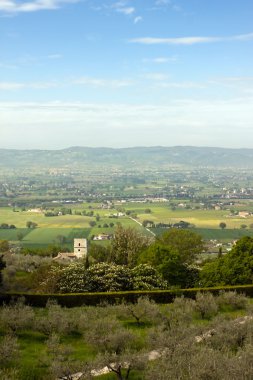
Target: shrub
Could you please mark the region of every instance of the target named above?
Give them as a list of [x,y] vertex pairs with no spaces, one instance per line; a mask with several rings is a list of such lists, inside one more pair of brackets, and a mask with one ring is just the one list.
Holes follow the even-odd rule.
[[0,365],[5,365],[10,363],[11,362],[16,360],[18,356],[19,352],[19,348],[17,340],[17,338],[12,335],[5,335],[1,342],[0,349]]
[[20,380],[20,377],[18,372],[17,369],[13,368],[3,368],[5,369],[0,369],[0,376],[1,380]]
[[9,306],[5,305],[1,308],[0,313],[0,322],[3,328],[13,333],[24,329],[29,328],[33,325],[34,317],[34,311],[30,306],[24,305],[24,298],[19,298],[16,303],[12,302]]
[[94,265],[87,269],[86,273],[87,279],[87,290],[93,292],[91,291],[100,292],[107,292],[117,291],[132,290],[133,289],[132,278],[130,269],[123,265],[119,265],[103,263],[99,263]]
[[236,352],[239,348],[243,348],[247,340],[247,338],[252,337],[252,321],[248,320],[244,320],[236,321],[230,320],[232,321],[226,321],[217,323],[213,323],[213,332],[210,337],[205,340],[206,344],[214,349],[225,352],[229,351]]
[[65,310],[53,300],[48,300],[46,307],[47,316],[40,316],[36,319],[35,328],[47,336],[49,336],[54,333],[63,334],[70,333],[73,329],[73,319],[69,316],[67,314]]
[[154,301],[150,301],[148,297],[140,297],[135,304],[128,304],[122,305],[119,309],[120,314],[128,318],[131,318],[139,326],[144,323],[152,323],[152,324],[156,323],[161,322],[162,319],[159,307],[158,306]]
[[232,310],[236,310],[243,309],[246,307],[247,303],[247,297],[243,294],[239,294],[234,291],[229,291],[225,292],[225,290],[221,291],[216,299],[216,302],[220,310],[226,309]]
[[195,305],[195,301],[193,300],[182,297],[176,297],[173,302],[171,306],[170,304],[165,311],[166,313],[167,323],[170,327],[171,328],[175,326],[188,326],[192,321],[194,312],[196,307]]
[[103,352],[107,352],[119,354],[127,348],[134,342],[135,338],[133,334],[128,330],[123,328],[120,322],[110,316],[106,318],[100,318],[95,320],[91,320],[89,324],[89,329],[84,333],[84,337],[85,341],[92,345],[96,348]]
[[140,264],[132,269],[131,271],[133,279],[133,289],[136,290],[147,290],[162,289],[166,289],[168,286],[167,282],[162,279],[161,275],[151,266],[147,264]]
[[214,296],[210,293],[206,293],[198,292],[196,296],[196,301],[195,305],[196,311],[201,315],[199,316],[203,319],[209,319],[217,314],[218,310],[218,307],[215,301],[215,300]]

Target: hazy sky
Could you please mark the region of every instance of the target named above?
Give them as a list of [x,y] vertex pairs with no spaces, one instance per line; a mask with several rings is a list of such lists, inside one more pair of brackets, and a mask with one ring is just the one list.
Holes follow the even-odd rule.
[[182,145],[238,147],[253,147],[253,0],[73,0],[0,0],[0,148],[42,148],[49,149],[73,146],[107,146],[116,147],[161,145],[165,146]]

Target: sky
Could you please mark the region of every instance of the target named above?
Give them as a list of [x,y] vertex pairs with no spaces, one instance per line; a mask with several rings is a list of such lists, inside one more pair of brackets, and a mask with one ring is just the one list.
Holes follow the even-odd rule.
[[0,148],[17,149],[60,149],[72,146],[109,147],[116,148],[138,146],[209,146],[253,149],[253,0],[47,0],[0,0]]

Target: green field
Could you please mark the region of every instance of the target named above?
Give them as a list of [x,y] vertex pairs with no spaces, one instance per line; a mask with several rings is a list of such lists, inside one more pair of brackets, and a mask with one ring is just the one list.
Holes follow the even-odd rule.
[[37,228],[34,229],[22,239],[22,245],[25,247],[41,247],[53,244],[58,245],[57,236],[60,235],[64,236],[67,240],[66,245],[73,247],[73,238],[88,238],[90,231],[90,229],[62,228]]
[[[89,238],[93,235],[104,233],[113,233],[117,223],[121,223],[125,227],[133,227],[139,230],[143,233],[150,235],[150,233],[139,224],[126,215],[118,218],[111,218],[109,215],[117,212],[117,209],[106,210],[101,208],[99,203],[88,203],[80,205],[71,205],[73,215],[63,215],[51,217],[47,217],[41,212],[33,212],[17,210],[15,211],[10,207],[6,207],[0,208],[0,223],[14,224],[17,228],[15,229],[0,229],[0,240],[8,240],[14,242],[18,242],[18,236],[21,232],[23,236],[21,240],[22,245],[28,247],[42,247],[51,244],[57,244],[57,236],[62,235],[66,237],[68,247],[72,246],[74,237],[82,237]],[[165,223],[172,224],[183,220],[192,224],[195,226],[194,231],[198,232],[206,239],[217,239],[225,241],[234,240],[246,235],[253,236],[253,229],[248,228],[253,222],[253,217],[241,218],[237,216],[231,218],[229,210],[219,210],[183,209],[177,208],[173,211],[167,203],[124,203],[115,207],[120,207],[137,214],[137,222],[142,223],[145,219],[151,220],[155,223]],[[75,211],[83,211],[81,210],[93,211],[94,217],[75,215]],[[34,229],[29,229],[25,227],[28,220],[37,223],[38,227]],[[226,222],[226,227],[223,231],[219,227],[220,222]],[[156,234],[160,234],[165,229],[152,229]],[[92,221],[96,221],[96,226],[92,227],[88,224]],[[114,227],[104,227],[104,223],[108,225],[114,222]],[[242,223],[246,225],[246,229],[241,228]],[[95,217],[98,214],[100,218],[97,222]],[[149,213],[145,212],[148,208],[152,211]]]
[[[246,218],[241,218],[237,216],[233,217],[230,216],[230,210],[217,210],[185,209],[176,208],[176,210],[172,210],[168,203],[157,203],[142,205],[144,204],[131,203],[124,206],[126,209],[131,210],[137,213],[139,221],[141,222],[146,219],[151,220],[155,223],[163,222],[164,223],[176,223],[182,220],[194,224],[196,228],[201,228],[218,229],[220,222],[225,222],[228,229],[240,228],[243,223],[249,226],[253,223],[253,215]],[[151,209],[151,213],[148,214],[144,212],[146,208]],[[244,205],[244,210],[246,207]]]
[[[244,236],[253,236],[253,230],[241,229],[223,229],[225,230],[218,229],[199,228],[195,228],[190,230],[199,234],[203,237],[204,240],[212,240],[216,239],[220,241],[227,242],[232,240],[236,240]],[[165,232],[167,230],[164,228],[155,228],[151,230],[158,236]]]
[[[123,205],[125,209],[136,213],[140,222],[146,219],[152,220],[156,223],[162,222],[167,223],[174,223],[183,220],[195,225],[198,228],[212,228],[217,229],[220,222],[225,222],[228,229],[240,228],[243,223],[249,226],[253,223],[253,215],[246,218],[241,218],[237,216],[232,217],[229,210],[217,210],[181,209],[171,210],[167,203],[155,204],[148,204],[128,203]],[[17,228],[25,228],[27,220],[37,223],[39,227],[46,228],[89,228],[89,222],[95,219],[96,214],[100,214],[100,219],[97,225],[111,222],[115,223],[119,222],[125,225],[133,225],[133,221],[126,217],[114,218],[109,218],[109,214],[117,211],[100,209],[98,203],[91,206],[94,213],[94,217],[83,216],[79,215],[65,215],[50,217],[45,217],[43,213],[39,213],[24,211],[18,211],[14,212],[11,207],[6,207],[0,208],[0,223],[14,224]],[[83,204],[83,208],[75,206],[72,210],[78,210],[87,209],[87,204]],[[151,209],[151,213],[144,213],[147,208]]]
[[22,234],[24,237],[24,239],[26,235],[30,233],[30,230],[27,228],[18,228],[16,229],[0,229],[0,240],[7,240],[14,241],[18,240],[18,236],[16,236],[20,233],[22,233]]

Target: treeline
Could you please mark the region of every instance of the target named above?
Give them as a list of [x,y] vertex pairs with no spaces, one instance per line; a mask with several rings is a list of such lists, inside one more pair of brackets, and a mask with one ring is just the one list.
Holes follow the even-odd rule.
[[[195,258],[204,250],[204,243],[201,237],[191,231],[185,230],[170,229],[156,239],[141,235],[136,229],[123,227],[119,224],[115,231],[114,237],[106,247],[92,243],[89,248],[88,258],[85,262],[81,260],[74,263],[58,262],[51,260],[60,251],[60,247],[51,246],[44,252],[41,248],[35,249],[24,248],[19,255],[6,255],[7,266],[3,271],[3,286],[5,290],[14,291],[46,292],[50,293],[116,291],[166,289],[173,287],[185,288],[194,286],[198,278],[198,270],[194,267]],[[39,262],[34,256],[41,257],[50,255],[51,259]]]
[[157,228],[181,228],[183,229],[196,227],[194,225],[188,222],[184,221],[183,220],[176,223],[160,223],[162,222],[156,223],[151,220],[145,219],[142,224],[144,226],[142,227]]
[[[14,255],[6,254],[4,258],[7,262],[7,266],[3,270],[3,290],[14,291],[19,290],[32,292],[59,293],[102,292],[142,290],[199,288],[217,286],[253,284],[253,237],[244,237],[237,242],[229,253],[224,254],[220,251],[217,258],[200,261],[201,254],[205,251],[205,245],[200,235],[196,234],[192,230],[178,229],[169,229],[160,236],[153,238],[141,235],[136,229],[123,227],[119,224],[115,231],[114,238],[108,242],[107,246],[91,243],[89,247],[89,254],[85,261],[80,260],[73,263],[56,261],[51,259],[60,251],[60,247],[54,246],[48,247],[46,251],[42,249],[23,249],[20,255]],[[0,244],[0,251],[7,250],[8,246],[7,242],[3,241]],[[47,260],[42,260],[43,256],[48,256]],[[41,256],[41,262],[37,257]]]
[[206,286],[210,286],[247,284],[251,284],[253,281],[253,238],[245,236],[237,241],[236,245],[232,249],[231,251],[223,255],[221,252],[216,259],[206,263],[205,264],[200,272],[200,285],[205,287]]
[[[200,236],[189,230],[170,229],[151,242],[148,238],[140,235],[133,229],[125,229],[119,225],[113,238],[107,248],[96,245],[91,245],[89,258],[85,263],[81,261],[64,266],[50,263],[45,276],[39,286],[43,291],[52,293],[57,292],[67,293],[79,292],[121,291],[203,287],[252,284],[253,280],[253,237],[244,237],[235,244],[231,251],[223,255],[221,251],[217,258],[198,263],[197,259],[205,249],[204,242]],[[38,276],[40,271],[45,272],[45,268],[37,268]]]
[[6,223],[2,223],[1,225],[0,223],[0,229],[16,229],[16,226],[12,224],[10,224],[10,225]]

